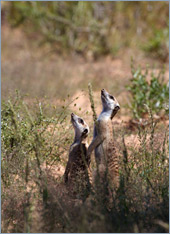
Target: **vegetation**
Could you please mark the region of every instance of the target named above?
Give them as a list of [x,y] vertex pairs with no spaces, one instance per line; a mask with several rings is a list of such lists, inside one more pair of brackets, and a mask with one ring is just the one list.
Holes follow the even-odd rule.
[[149,37],[148,42],[142,47],[147,53],[147,55],[151,55],[151,56],[155,57],[155,56],[160,58],[161,60],[166,61],[168,55],[168,51],[167,50],[169,47],[168,38],[169,40],[169,27],[167,28],[162,29],[164,30],[156,29],[153,31],[153,35]]
[[[1,169],[2,233],[65,233],[86,233],[90,232],[95,233],[153,232],[157,233],[169,231],[169,165],[168,116],[169,112],[168,105],[168,39],[169,29],[168,24],[169,16],[168,1],[158,2],[143,1],[125,2],[120,1],[108,2],[66,2],[2,1],[2,93],[1,116]],[[120,187],[116,192],[109,188],[107,178],[101,183],[100,177],[91,185],[89,194],[72,194],[69,188],[64,184],[63,176],[68,157],[68,152],[73,140],[73,128],[70,122],[70,113],[74,112],[85,119],[90,127],[88,142],[92,139],[94,123],[101,108],[100,96],[99,92],[103,87],[116,97],[122,108],[113,120],[114,131],[113,133],[119,158]],[[96,170],[96,164],[92,153],[91,164],[92,175]],[[130,74],[130,56],[135,57],[135,62],[141,66],[135,66],[132,59]],[[148,63],[152,65],[146,67]]]
[[[168,57],[169,28],[168,23],[168,2],[140,2],[86,2],[82,1],[76,2],[35,2],[31,1],[23,2],[14,1],[14,2],[3,3],[2,14],[8,21],[12,27],[22,26],[26,34],[31,38],[35,38],[41,44],[47,43],[52,46],[52,50],[61,53],[66,53],[71,52],[84,55],[84,56],[97,58],[99,55],[112,54],[114,57],[120,49],[128,47],[137,47],[143,49],[152,57],[164,60],[165,62]],[[161,17],[157,17],[157,15],[161,15]]]
[[146,106],[147,106],[151,109],[153,114],[162,115],[160,114],[168,113],[169,109],[168,107],[169,95],[169,91],[168,82],[167,85],[164,81],[164,70],[160,70],[159,74],[154,74],[154,72],[148,73],[148,68],[146,68],[146,70],[142,72],[141,68],[139,67],[135,70],[133,61],[132,60],[131,70],[132,74],[132,78],[130,83],[131,84],[127,85],[127,88],[130,92],[132,97],[131,100],[131,109],[133,112],[134,117],[138,119],[142,117],[148,112]]
[[[169,212],[168,205],[168,131],[164,128],[164,133],[160,132],[161,125],[156,126],[152,115],[150,115],[151,123],[144,129],[139,126],[137,132],[140,144],[137,148],[133,146],[129,147],[125,144],[126,140],[125,129],[120,129],[117,138],[121,146],[120,157],[120,173],[121,179],[119,189],[117,193],[112,192],[112,197],[111,202],[108,196],[107,183],[100,189],[100,184],[92,190],[88,198],[84,201],[77,197],[70,196],[62,181],[62,176],[55,179],[48,170],[49,166],[65,165],[68,157],[63,157],[64,152],[68,152],[69,147],[73,139],[71,133],[67,119],[69,111],[69,102],[61,109],[50,110],[49,106],[39,102],[30,107],[25,104],[22,97],[17,93],[16,99],[7,101],[2,103],[2,156],[1,160],[2,170],[2,232],[33,232],[37,231],[44,232],[152,232],[168,232],[168,217]],[[94,109],[94,102],[91,94],[92,105]],[[95,169],[94,162],[91,169]],[[49,113],[54,115],[55,117],[49,116]]]

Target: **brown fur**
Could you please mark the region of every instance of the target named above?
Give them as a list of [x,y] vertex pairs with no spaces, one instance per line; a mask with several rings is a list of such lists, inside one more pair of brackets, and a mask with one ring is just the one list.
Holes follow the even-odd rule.
[[87,142],[82,143],[82,142],[80,143],[73,143],[70,148],[69,157],[69,159],[66,167],[65,174],[65,182],[67,182],[68,180],[68,176],[69,174],[69,182],[70,182],[77,179],[79,180],[80,178],[80,176],[82,176],[86,174],[86,167],[89,167],[90,163],[90,157],[87,157],[87,146],[88,148]]
[[100,161],[98,167],[99,165],[99,171],[103,170],[100,168],[105,168],[105,170],[107,166],[108,170],[109,181],[111,185],[117,188],[119,185],[119,180],[118,161],[118,157],[116,151],[115,144],[114,146],[113,131],[112,122],[110,118],[109,120],[105,121],[103,120],[98,122],[98,126],[100,134],[100,136],[102,140],[102,146],[103,156]]
[[120,108],[120,107],[116,99],[104,90],[102,90],[101,93],[103,108],[103,110],[99,116],[95,128],[94,133],[94,137],[88,149],[88,154],[89,156],[94,149],[95,149],[95,155],[97,166],[99,170],[100,175],[102,176],[104,172],[108,169],[108,172],[109,184],[113,187],[117,189],[119,185],[119,180],[118,161],[118,157],[114,143],[113,134],[112,119],[117,112]]
[[[81,118],[77,116],[73,114],[72,121],[75,131],[75,138],[73,144],[70,146],[69,157],[65,171],[64,176],[64,180],[69,186],[71,188],[76,192],[82,191],[88,187],[89,185],[89,177],[88,173],[90,164],[90,156],[87,156],[87,150],[88,146],[86,138],[87,138],[89,130],[88,125],[87,125],[84,120],[83,123],[82,123],[77,120]],[[86,131],[86,132],[83,131],[87,130]]]

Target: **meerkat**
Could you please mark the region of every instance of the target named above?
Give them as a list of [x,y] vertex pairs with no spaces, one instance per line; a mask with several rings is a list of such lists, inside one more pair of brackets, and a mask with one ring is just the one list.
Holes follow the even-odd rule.
[[73,113],[71,115],[71,122],[74,128],[75,132],[74,142],[73,143],[70,147],[69,156],[64,175],[64,180],[67,185],[69,183],[73,188],[73,186],[77,188],[78,189],[81,187],[88,188],[89,184],[88,170],[90,165],[90,154],[88,157],[87,154],[88,145],[87,141],[87,137],[89,133],[89,127],[85,121],[81,118]]
[[101,98],[103,109],[99,116],[95,125],[94,130],[93,139],[88,149],[87,155],[90,156],[93,150],[95,150],[95,159],[99,173],[100,175],[107,170],[108,170],[108,175],[111,186],[117,189],[119,185],[118,161],[118,157],[116,153],[115,145],[114,144],[113,133],[112,120],[120,108],[120,106],[116,98],[111,95],[104,89],[102,89],[101,92]]

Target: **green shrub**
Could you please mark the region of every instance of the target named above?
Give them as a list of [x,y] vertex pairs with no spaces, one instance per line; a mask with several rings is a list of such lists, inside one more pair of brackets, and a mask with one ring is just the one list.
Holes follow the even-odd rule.
[[167,113],[168,113],[169,109],[168,110],[169,90],[168,84],[164,83],[164,72],[162,69],[157,75],[153,72],[151,73],[151,77],[149,82],[149,76],[148,69],[147,67],[143,73],[140,67],[136,68],[134,68],[133,61],[132,62],[131,70],[132,76],[132,80],[131,78],[130,83],[127,87],[127,88],[131,95],[131,105],[130,107],[133,113],[133,116],[138,119],[142,117],[147,113],[147,109],[145,105],[149,107],[152,111],[153,115],[154,114],[160,115],[162,112]]
[[147,43],[146,41],[142,47],[143,49],[147,54],[147,55],[152,56],[155,58],[158,58],[162,60],[162,61],[166,61],[168,57],[169,53],[168,54],[169,46],[169,25],[166,26],[168,27],[161,29],[157,29],[153,30],[153,35],[149,37]]
[[[13,226],[13,232],[29,232],[32,219],[32,213],[36,196],[41,197],[45,203],[48,196],[48,192],[46,186],[46,177],[44,173],[44,167],[59,163],[64,164],[66,160],[62,153],[68,150],[72,140],[71,132],[66,129],[67,125],[67,118],[69,102],[65,104],[62,108],[54,108],[44,102],[37,101],[28,106],[24,101],[24,97],[22,97],[17,93],[16,98],[6,101],[2,101],[1,120],[1,138],[2,142],[1,155],[1,167],[2,189],[3,220],[4,224],[3,228],[5,233],[11,222],[19,222]],[[13,206],[17,206],[20,208],[15,212],[11,211]],[[51,117],[52,115],[56,117]]]

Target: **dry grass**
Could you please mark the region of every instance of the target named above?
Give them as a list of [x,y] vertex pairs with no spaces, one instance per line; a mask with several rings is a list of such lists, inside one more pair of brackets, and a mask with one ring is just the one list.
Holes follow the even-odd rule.
[[[73,56],[64,58],[55,53],[49,53],[49,49],[48,46],[44,47],[38,47],[36,43],[32,43],[22,32],[20,29],[10,29],[7,25],[3,25],[2,30],[2,98],[8,97],[10,94],[14,96],[15,89],[19,89],[24,94],[29,94],[30,98],[35,97],[41,98],[46,96],[55,100],[65,98],[68,94],[73,95],[82,89],[87,92],[88,83],[91,82],[94,88],[94,91],[98,91],[104,87],[110,91],[114,92],[115,96],[120,97],[123,101],[123,105],[126,104],[124,97],[127,95],[125,87],[131,77],[130,64],[130,59],[133,55],[137,64],[139,63],[144,66],[148,63],[157,67],[157,69],[163,65],[159,61],[155,61],[146,58],[142,52],[130,50],[124,51],[120,51],[120,55],[113,59],[110,56],[104,57],[97,61],[86,61],[82,58]],[[166,77],[168,81],[168,67],[167,67]]]
[[[168,191],[168,127],[169,123],[167,117],[160,119],[153,133],[152,124],[142,126],[133,122],[127,104],[129,104],[129,97],[125,87],[130,78],[130,55],[136,55],[136,51],[126,51],[126,56],[122,56],[123,51],[114,59],[106,57],[96,61],[84,61],[81,57],[62,58],[55,54],[48,54],[49,48],[37,48],[36,43],[30,43],[18,28],[12,31],[5,24],[2,29],[2,97],[4,101],[2,105],[2,120],[8,128],[2,129],[2,232],[83,232],[168,232],[168,222],[169,218],[168,203],[169,196]],[[69,147],[73,140],[73,131],[70,121],[70,113],[74,112],[83,117],[90,127],[89,144],[92,138],[93,130],[93,119],[88,94],[88,84],[90,80],[94,90],[94,101],[97,115],[101,112],[100,89],[105,88],[115,95],[121,106],[121,110],[113,120],[114,135],[120,158],[120,168],[121,180],[120,189],[114,197],[111,209],[106,209],[107,196],[103,197],[94,191],[84,203],[79,199],[70,196],[69,191],[63,182],[63,175],[68,156]],[[138,53],[137,60],[142,66],[148,62],[153,65],[154,61],[147,60],[142,53]],[[19,89],[23,95],[30,94],[15,100],[15,89]],[[95,169],[94,155],[92,155],[92,170]],[[27,112],[22,103],[22,99],[27,104]],[[159,70],[160,64],[156,61],[156,66]],[[153,161],[153,170],[149,170]],[[11,105],[8,101],[11,94]],[[168,69],[165,77],[168,79]],[[123,159],[127,156],[127,162]],[[124,136],[125,145],[122,140]]]

